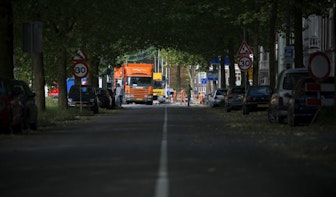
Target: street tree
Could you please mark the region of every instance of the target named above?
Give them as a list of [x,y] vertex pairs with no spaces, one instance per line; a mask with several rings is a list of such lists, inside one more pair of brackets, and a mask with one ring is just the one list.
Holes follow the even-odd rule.
[[10,78],[14,78],[13,69],[14,69],[13,60],[13,18],[12,5],[11,0],[3,0],[5,1],[1,1],[0,6],[0,76]]

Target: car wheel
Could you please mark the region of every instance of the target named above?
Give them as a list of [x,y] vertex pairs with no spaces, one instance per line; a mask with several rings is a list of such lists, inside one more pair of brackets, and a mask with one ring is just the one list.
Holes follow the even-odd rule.
[[289,108],[288,113],[287,119],[288,125],[292,127],[297,126],[297,123],[295,119],[294,113],[292,109],[290,109]]
[[19,124],[15,125],[12,126],[13,133],[22,133],[23,129],[23,124],[22,120]]
[[23,124],[23,129],[28,129],[29,127],[30,120],[29,115],[27,115],[24,117]]
[[97,105],[96,104],[93,108],[93,112],[94,114],[98,114],[98,112],[99,110]]
[[29,129],[30,128],[32,130],[37,130],[37,123],[30,123]]
[[242,112],[243,110],[243,115],[248,115],[249,113],[249,111],[246,105],[243,105],[243,109]]
[[270,123],[276,123],[276,117],[274,115],[273,110],[268,110],[268,119]]
[[276,118],[276,122],[278,123],[282,123],[280,124],[284,123],[285,117],[284,117],[277,115]]

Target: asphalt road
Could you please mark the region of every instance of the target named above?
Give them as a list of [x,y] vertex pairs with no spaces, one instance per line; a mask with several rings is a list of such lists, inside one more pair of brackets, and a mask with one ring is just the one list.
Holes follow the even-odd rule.
[[189,107],[169,105],[150,106],[142,105],[129,105],[124,108],[108,114],[95,116],[92,120],[71,126],[69,128],[37,133],[32,135],[0,136],[0,197],[7,197],[11,196],[58,197],[76,196],[119,197],[239,197],[245,196],[260,197],[336,196],[336,174],[317,164],[307,165],[301,161],[276,152],[265,144],[258,143],[258,139],[236,134],[231,130],[227,132],[225,119],[219,116],[209,108],[194,106]]

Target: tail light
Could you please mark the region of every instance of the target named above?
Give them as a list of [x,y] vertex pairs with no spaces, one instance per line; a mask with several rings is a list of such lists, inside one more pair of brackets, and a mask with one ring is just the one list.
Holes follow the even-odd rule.
[[230,99],[234,98],[233,97],[233,94],[229,94],[228,97]]
[[253,101],[253,98],[251,96],[247,96],[246,99],[246,101]]

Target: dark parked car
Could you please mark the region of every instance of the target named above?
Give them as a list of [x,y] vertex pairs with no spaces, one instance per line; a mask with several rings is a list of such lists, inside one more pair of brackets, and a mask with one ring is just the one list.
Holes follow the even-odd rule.
[[245,87],[231,87],[233,88],[229,88],[225,97],[225,103],[226,111],[229,112],[232,110],[240,110],[242,107],[243,103],[243,99],[245,92]]
[[269,105],[269,103],[272,91],[270,87],[271,86],[249,86],[244,96],[242,111],[243,109],[243,114],[249,114],[249,112],[256,111],[263,111],[268,109]]
[[18,80],[14,80],[12,81],[14,90],[15,90],[20,93],[20,98],[24,108],[23,111],[24,116],[23,121],[23,128],[26,129],[31,128],[29,129],[36,130],[37,128],[37,119],[38,111],[37,106],[35,102],[35,93],[32,92],[29,87],[24,81]]
[[14,90],[12,82],[12,80],[5,78],[1,78],[0,76],[0,131],[5,133],[8,132],[20,132],[22,131],[23,113],[23,106],[21,102],[20,96],[20,92],[16,90]]
[[92,86],[86,85],[75,85],[71,86],[68,96],[68,106],[71,107],[77,107],[88,108],[88,109],[93,111],[95,114],[98,113],[98,101],[97,96],[95,90]]
[[104,108],[111,109],[113,106],[113,92],[108,90],[109,89],[105,89],[99,88],[97,92],[98,102],[99,107]]
[[226,96],[227,89],[219,88],[221,89],[217,89],[212,92],[209,97],[209,103],[210,107],[224,106],[225,102],[225,94]]
[[328,83],[331,87],[331,91],[313,91],[308,88],[309,85],[312,86],[320,87],[321,84],[317,84],[312,78],[307,78],[299,80],[289,99],[288,111],[288,115],[287,117],[288,121],[288,125],[295,126],[301,124],[308,124],[312,122],[314,117],[318,111],[321,105],[324,106],[333,106],[334,98],[334,78],[330,77],[328,80],[322,83]]

